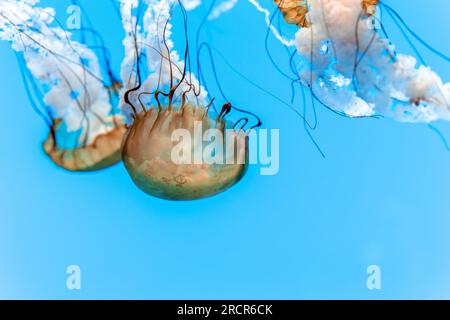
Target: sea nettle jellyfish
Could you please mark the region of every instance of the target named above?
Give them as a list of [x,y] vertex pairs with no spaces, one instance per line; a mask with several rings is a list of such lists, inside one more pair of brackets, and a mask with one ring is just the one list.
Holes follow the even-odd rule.
[[[448,57],[433,48],[415,34],[394,10],[379,0],[274,0],[287,23],[299,26],[294,43],[299,57],[293,68],[298,77],[297,81],[310,89],[314,97],[324,105],[346,116],[355,117],[387,116],[403,122],[428,123],[439,120],[450,120],[450,84],[445,84],[438,75],[427,66],[419,51],[412,43],[413,38],[439,56],[449,61]],[[377,8],[388,14],[400,28],[402,33],[416,53],[416,57],[398,53],[390,41],[383,25],[376,15]],[[249,0],[255,4],[257,0]]]
[[[0,5],[0,39],[10,42],[12,49],[16,51],[27,91],[35,109],[49,126],[49,134],[43,145],[44,151],[56,165],[71,171],[89,171],[101,169],[114,164],[121,159],[120,148],[125,129],[118,107],[118,96],[121,85],[112,74],[107,56],[101,45],[95,45],[103,53],[102,62],[88,45],[72,40],[72,34],[63,29],[55,18],[54,9],[35,7],[39,0],[1,0]],[[99,42],[98,35],[86,29],[80,31],[92,34]]]
[[[186,29],[186,10],[195,8],[199,1],[155,0],[133,1],[121,0],[121,12],[126,36],[124,42],[126,57],[122,66],[122,77],[124,85],[123,105],[125,113],[129,115],[130,124],[124,140],[122,155],[125,166],[136,185],[145,192],[156,197],[173,200],[190,200],[202,198],[217,194],[236,184],[246,173],[248,147],[246,141],[246,133],[241,129],[248,119],[243,118],[234,123],[224,119],[233,108],[230,103],[225,103],[221,110],[215,114],[213,102],[189,68],[189,46],[186,32],[186,49],[181,60],[170,38],[172,26],[170,20],[175,7],[181,11]],[[224,148],[225,140],[232,141]],[[180,144],[187,144],[187,147],[180,148]]]

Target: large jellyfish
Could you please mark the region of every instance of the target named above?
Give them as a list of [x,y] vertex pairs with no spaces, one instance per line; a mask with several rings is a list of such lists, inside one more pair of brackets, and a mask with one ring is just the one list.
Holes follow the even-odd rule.
[[[121,0],[121,12],[126,35],[124,42],[126,56],[122,66],[122,77],[124,85],[122,105],[125,113],[129,115],[130,125],[125,137],[123,147],[123,161],[135,184],[146,193],[161,198],[175,200],[192,200],[214,195],[223,191],[237,183],[246,173],[248,148],[246,131],[240,129],[247,120],[243,118],[234,123],[225,119],[234,106],[226,102],[219,112],[214,112],[213,101],[190,69],[189,41],[186,34],[185,52],[181,59],[170,37],[172,28],[171,21],[172,13],[175,8],[181,11],[186,28],[186,10],[195,8],[199,1],[155,0],[133,1]],[[188,147],[179,149],[178,143],[187,143]],[[224,148],[225,139],[228,143]]]
[[90,171],[105,168],[119,161],[121,157],[120,152],[121,141],[125,131],[123,120],[118,108],[118,96],[121,85],[112,74],[107,57],[103,56],[104,60],[100,61],[94,51],[84,44],[73,40],[71,34],[63,28],[56,19],[54,10],[50,8],[42,8],[35,6],[40,0],[1,0],[0,5],[0,39],[10,42],[17,54],[28,93],[35,109],[49,126],[49,134],[43,145],[44,150],[54,163],[63,168],[72,171]]
[[450,120],[450,84],[445,84],[437,74],[429,68],[418,53],[419,65],[415,57],[398,53],[395,47],[390,41],[385,30],[375,14],[378,6],[391,15],[402,28],[434,52],[448,60],[443,54],[432,48],[410,30],[394,10],[379,0],[309,0],[305,1],[287,0],[273,0],[283,14],[286,22],[301,27],[296,33],[295,42],[297,52],[300,58],[296,66],[299,77],[297,81],[303,85],[309,87],[314,97],[324,105],[346,116],[354,117],[387,116],[403,122],[428,123],[439,120]]

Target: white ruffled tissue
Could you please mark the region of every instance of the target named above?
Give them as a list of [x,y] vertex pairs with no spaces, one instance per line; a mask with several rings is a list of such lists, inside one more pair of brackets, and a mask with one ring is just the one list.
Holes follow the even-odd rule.
[[71,34],[55,25],[55,11],[51,8],[40,8],[35,6],[40,0],[1,0],[0,5],[0,40],[9,41],[13,49],[23,55],[27,67],[39,84],[45,88],[44,102],[51,111],[53,118],[62,120],[69,132],[81,131],[80,141],[87,139],[88,144],[100,134],[108,132],[111,128],[103,124],[111,115],[112,108],[108,91],[103,82],[99,61],[94,52],[78,42],[71,40]]
[[[123,92],[136,87],[137,83],[137,70],[136,65],[137,57],[144,60],[146,71],[146,78],[142,80],[142,87],[129,98],[136,107],[140,106],[138,99],[140,92],[154,92],[158,90],[167,92],[170,86],[171,74],[171,63],[172,67],[173,84],[176,84],[182,77],[185,62],[180,57],[171,39],[172,24],[170,22],[172,10],[178,5],[178,0],[140,0],[140,5],[145,5],[145,12],[139,22],[136,15],[139,2],[135,0],[120,0],[123,25],[126,35],[123,41],[125,55],[121,69],[121,76],[124,84]],[[179,86],[175,95],[178,96],[192,87],[186,96],[187,100],[193,103],[204,105],[207,99],[207,93],[205,89],[201,88],[195,75],[188,73],[184,82]],[[192,10],[202,2],[199,0],[183,0],[181,2],[186,10]],[[121,106],[125,114],[130,115],[131,109],[125,102],[122,95]],[[148,105],[153,100],[153,94],[140,97]]]
[[296,46],[301,59],[298,69],[302,83],[309,85],[316,97],[328,106],[352,117],[363,117],[377,114],[387,116],[403,122],[427,123],[439,120],[450,120],[450,83],[444,84],[440,77],[428,67],[422,65],[418,66],[415,57],[395,53],[395,47],[379,32],[374,28],[367,15],[362,14],[361,0],[308,0],[309,8],[308,19],[311,27],[299,29],[296,35]]

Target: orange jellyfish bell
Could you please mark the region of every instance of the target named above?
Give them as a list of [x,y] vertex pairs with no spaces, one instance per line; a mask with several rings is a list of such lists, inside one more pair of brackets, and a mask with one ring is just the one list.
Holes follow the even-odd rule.
[[[119,124],[110,131],[96,137],[93,142],[75,149],[67,149],[59,148],[55,142],[54,134],[50,133],[43,144],[43,148],[45,152],[56,165],[69,171],[73,171],[84,172],[101,170],[111,166],[121,161],[121,155],[120,151],[122,140],[126,130],[122,124]],[[57,121],[53,130],[56,131],[61,122]]]
[[[122,116],[118,114],[114,114],[107,118],[102,120],[104,128],[102,133],[95,135],[89,142],[79,145],[74,148],[67,148],[58,144],[58,133],[62,128],[63,120],[59,119],[54,120],[47,138],[43,144],[43,150],[52,161],[58,166],[68,171],[81,172],[97,171],[111,166],[121,161],[121,146],[124,135],[126,131]],[[121,83],[116,82],[108,90],[111,96],[117,99],[118,91],[121,87]]]
[[[192,200],[212,196],[224,191],[240,181],[246,172],[248,164],[248,146],[246,134],[242,130],[234,131],[233,125],[220,115],[215,119],[208,115],[209,108],[187,104],[177,108],[169,107],[152,108],[138,114],[135,119],[133,124],[128,130],[124,139],[122,158],[126,168],[135,184],[144,192],[155,197],[171,200]],[[195,136],[196,127],[201,127],[204,133],[210,129],[217,129],[225,138],[227,129],[235,133],[236,143],[232,149],[233,154],[229,153],[229,148],[225,153],[223,163],[193,163],[190,159],[184,164],[177,163],[173,157],[175,144],[173,140],[173,133],[180,129],[190,133],[191,138]],[[195,142],[190,145],[194,146]]]
[[376,6],[379,4],[380,0],[363,0],[362,3],[363,10],[370,16],[373,16],[376,12]]
[[285,20],[288,24],[294,24],[300,27],[308,27],[308,22],[306,18],[306,15],[308,11],[307,6],[305,1],[293,0],[274,0],[275,4],[276,4],[283,15]]
[[[283,15],[285,20],[288,24],[292,24],[296,25],[300,27],[309,27],[309,23],[307,19],[308,7],[308,0],[273,0]],[[362,8],[368,15],[373,15],[375,12],[375,7],[379,4],[379,0],[361,0]]]

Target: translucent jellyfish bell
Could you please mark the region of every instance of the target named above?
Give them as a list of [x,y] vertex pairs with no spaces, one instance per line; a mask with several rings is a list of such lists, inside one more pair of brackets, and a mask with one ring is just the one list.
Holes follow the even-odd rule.
[[16,51],[27,91],[34,108],[49,126],[49,134],[43,145],[44,151],[56,165],[71,171],[89,171],[102,169],[120,161],[120,148],[125,129],[118,105],[121,84],[112,75],[106,55],[101,62],[95,53],[86,45],[71,39],[72,35],[59,26],[53,9],[36,7],[37,0],[8,0],[0,3],[0,39],[10,41],[12,49]]
[[[183,129],[190,133],[190,138],[195,136],[196,126],[201,126],[203,130],[218,129],[225,137],[225,129],[232,130],[233,125],[222,118],[213,119],[204,106],[197,106],[188,104],[177,108],[165,106],[160,109],[153,107],[138,115],[126,135],[123,150],[123,160],[126,167],[136,185],[145,192],[156,197],[173,200],[190,200],[202,198],[214,195],[224,191],[238,182],[245,174],[247,166],[248,143],[247,145],[245,135],[237,135],[236,152],[237,157],[233,157],[231,164],[226,163],[229,158],[225,150],[225,161],[221,163],[195,163],[191,160],[184,163],[174,162],[174,155],[175,145],[173,139],[173,131]],[[190,155],[195,154],[195,141],[192,141]],[[201,151],[203,157],[203,147]]]
[[[124,42],[130,59],[125,59],[122,68],[122,77],[133,81],[124,82],[125,91],[123,103],[123,107],[129,109],[131,123],[124,139],[122,155],[125,166],[136,185],[146,193],[156,197],[173,200],[190,200],[202,198],[217,194],[236,184],[245,174],[247,167],[248,146],[246,133],[242,130],[235,130],[235,124],[224,119],[231,110],[231,104],[226,104],[217,115],[211,109],[212,102],[207,102],[207,92],[187,69],[187,65],[173,48],[173,43],[169,38],[171,30],[171,8],[179,3],[175,0],[159,1],[144,1],[147,6],[146,10],[142,10],[144,18],[133,16],[133,5],[130,1],[122,0],[121,5],[122,15],[127,36]],[[225,142],[227,133],[233,132],[231,148],[222,148],[221,161],[204,161],[205,148],[211,145],[202,138],[213,129],[219,145]],[[176,159],[180,154],[177,148],[178,143],[188,143],[181,153],[181,161]],[[177,133],[182,133],[184,139],[177,139]],[[200,152],[200,159],[196,159],[196,153]],[[144,75],[142,70],[148,70],[148,74]],[[186,47],[185,59],[189,54]]]

